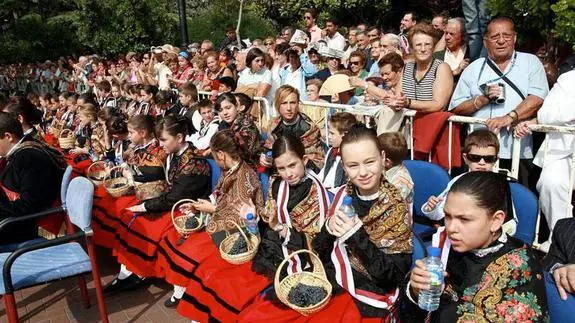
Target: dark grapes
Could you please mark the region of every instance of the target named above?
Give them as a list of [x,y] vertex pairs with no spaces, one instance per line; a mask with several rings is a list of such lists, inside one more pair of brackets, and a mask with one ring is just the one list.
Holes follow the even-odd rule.
[[299,283],[289,291],[288,296],[288,301],[293,304],[299,307],[305,308],[317,304],[325,298],[327,294],[327,292],[323,287],[307,285],[305,284]]
[[242,235],[240,235],[234,243],[232,247],[228,253],[232,255],[235,255],[244,253],[248,251],[248,249],[246,241]]
[[195,229],[198,225],[199,224],[198,220],[195,216],[193,217],[188,217],[185,222],[185,229]]
[[113,187],[111,188],[115,189],[123,187],[124,185],[120,183],[117,183],[111,186]]

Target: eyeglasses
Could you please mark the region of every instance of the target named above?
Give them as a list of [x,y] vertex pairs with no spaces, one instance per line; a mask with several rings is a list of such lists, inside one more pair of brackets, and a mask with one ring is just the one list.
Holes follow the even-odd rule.
[[469,161],[474,163],[478,163],[479,162],[483,159],[486,163],[491,164],[495,163],[498,159],[499,158],[495,155],[487,155],[469,154],[469,152],[466,156]]
[[350,61],[350,65],[360,65],[360,61]]
[[269,46],[273,45],[273,42],[268,42],[264,43],[264,45]]
[[333,57],[329,57],[326,59],[331,60],[339,60],[339,58]]
[[304,16],[304,19],[307,20],[311,20],[314,19],[310,16]]
[[496,42],[501,38],[503,38],[504,41],[508,42],[512,40],[515,35],[514,33],[500,33],[502,34],[493,35],[488,37],[488,40],[492,42]]

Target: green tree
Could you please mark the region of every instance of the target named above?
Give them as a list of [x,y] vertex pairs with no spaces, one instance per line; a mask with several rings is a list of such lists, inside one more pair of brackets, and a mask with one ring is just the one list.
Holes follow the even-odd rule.
[[553,30],[555,34],[559,38],[572,46],[575,51],[575,0],[560,0],[551,7],[556,16],[554,20],[555,24]]

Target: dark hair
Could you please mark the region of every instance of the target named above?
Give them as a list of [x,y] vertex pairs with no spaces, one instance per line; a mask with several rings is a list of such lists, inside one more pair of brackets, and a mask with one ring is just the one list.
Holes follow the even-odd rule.
[[369,140],[373,142],[376,146],[379,151],[383,150],[380,144],[375,130],[367,128],[363,123],[357,123],[343,136],[341,145],[340,146],[341,150],[345,145],[357,142],[363,140]]
[[251,69],[251,65],[253,61],[254,60],[259,57],[265,58],[265,56],[263,52],[258,48],[253,48],[249,50],[246,56],[246,67],[249,69]]
[[234,94],[227,92],[229,93],[223,93],[219,96],[218,97],[215,103],[214,108],[217,111],[221,111],[221,104],[225,101],[227,101],[231,103],[235,106],[237,106],[237,103],[236,98]]
[[274,143],[272,149],[272,158],[277,158],[288,152],[293,152],[298,158],[303,158],[305,154],[305,149],[301,139],[291,134],[284,134],[277,139]]
[[196,102],[198,97],[198,91],[196,86],[191,82],[188,82],[183,84],[180,90],[180,93],[186,96],[190,96],[192,98],[192,102]]
[[356,117],[350,113],[346,112],[338,112],[330,117],[329,121],[330,125],[334,126],[340,134],[344,134],[350,130],[354,125],[358,123]]
[[484,172],[478,171],[476,172],[469,172],[463,175],[454,183],[450,189],[449,194],[454,193],[464,193],[473,196],[478,207],[486,209],[492,214],[499,210],[506,212],[506,221],[513,218],[513,210],[510,186],[507,176],[492,172]]
[[182,134],[183,138],[189,134],[188,125],[187,119],[185,117],[181,116],[168,115],[160,121],[157,125],[156,133],[160,133],[165,130],[169,135],[176,137],[178,134]]
[[154,102],[161,105],[165,104],[172,103],[174,94],[174,92],[165,90],[160,90],[154,97]]
[[383,56],[378,63],[378,65],[381,69],[386,65],[391,65],[391,68],[393,72],[397,72],[404,68],[405,64],[403,58],[398,53],[392,52]]
[[158,87],[151,85],[145,85],[141,87],[140,90],[140,91],[144,90],[143,91],[149,94],[153,94],[151,95],[154,96],[158,93]]
[[329,17],[325,20],[326,25],[329,21],[330,22],[334,25],[339,26],[339,21],[333,16]]
[[281,54],[285,54],[286,51],[290,48],[289,44],[285,43],[281,43],[277,45],[276,46],[276,53]]
[[210,146],[212,153],[219,151],[225,152],[234,158],[240,158],[245,161],[245,157],[242,152],[246,152],[237,144],[234,133],[231,129],[227,129],[218,132],[213,135],[210,141]]
[[462,153],[469,153],[473,147],[485,148],[490,147],[494,147],[496,150],[496,155],[498,155],[500,148],[500,144],[496,134],[492,132],[487,129],[478,129],[469,134],[465,140],[464,148]]
[[314,19],[318,18],[317,17],[317,10],[313,8],[309,8],[305,10],[304,9],[304,14],[307,13],[309,13],[312,17]]
[[128,133],[127,126],[125,119],[123,115],[113,113],[106,121],[106,128],[108,129],[108,133],[111,135],[120,135]]
[[133,117],[129,119],[128,124],[130,126],[134,129],[139,131],[143,131],[153,136],[155,135],[155,130],[154,125],[155,127],[154,118],[150,115],[145,115],[141,114],[139,115],[133,116]]
[[[9,101],[7,96],[3,93],[0,92],[0,110],[3,110],[6,105],[7,105]],[[49,100],[48,98],[47,100]]]
[[221,84],[225,85],[230,88],[232,92],[236,90],[236,82],[233,78],[228,76],[224,76],[219,79],[220,83]]
[[96,83],[95,87],[99,90],[107,93],[111,92],[111,85],[109,81],[105,80],[104,80],[97,83]]
[[515,31],[515,24],[513,20],[511,18],[503,16],[498,16],[490,20],[486,27],[484,37],[488,34],[489,28],[492,24],[497,23],[508,23],[512,26],[512,30]]
[[253,101],[247,94],[239,92],[240,93],[234,93],[235,96],[240,106],[244,106],[245,107],[245,111],[249,111],[252,105]]
[[70,92],[63,92],[58,95],[61,96],[66,100],[72,95]]
[[200,111],[204,108],[208,108],[213,109],[213,104],[211,100],[207,99],[202,99],[204,100],[199,101],[197,105],[198,111]]
[[4,133],[9,133],[13,135],[18,139],[23,137],[23,130],[22,126],[18,120],[12,115],[8,113],[4,112],[0,112],[0,138],[4,138]]
[[97,107],[98,105],[96,101],[95,95],[91,92],[87,92],[82,94],[78,97],[78,100],[81,99],[83,100],[85,104],[91,104]]
[[14,97],[10,103],[3,110],[9,113],[17,120],[18,116],[22,116],[24,123],[28,125],[35,125],[39,124],[42,120],[42,112],[36,108],[28,98],[20,96],[21,97]]
[[412,15],[411,16],[412,21],[417,21],[418,19],[418,17],[416,13],[412,11],[407,11],[409,12],[405,12],[404,15],[404,16],[410,14],[408,15]]
[[394,166],[400,164],[404,160],[407,155],[408,150],[407,143],[405,137],[402,133],[398,132],[390,132],[388,133],[383,133],[378,136],[378,140],[383,151],[385,151],[386,157],[389,158]]
[[367,61],[367,57],[364,51],[360,50],[355,50],[357,51],[353,51],[350,55],[350,63],[352,57],[359,57],[360,59],[360,63],[363,69],[364,67],[365,69]]

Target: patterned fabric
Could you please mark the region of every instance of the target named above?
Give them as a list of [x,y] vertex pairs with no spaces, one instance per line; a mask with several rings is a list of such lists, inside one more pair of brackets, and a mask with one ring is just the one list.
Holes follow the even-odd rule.
[[[320,128],[306,115],[303,112],[298,115],[309,128],[300,138],[304,146],[306,154],[315,165],[319,169],[323,168],[324,159],[325,153],[322,147]],[[276,117],[270,122],[269,131],[276,139],[281,135],[278,130],[281,129],[282,119],[281,117]]]
[[[367,215],[361,218],[363,226],[368,234],[370,239],[378,248],[383,248],[387,254],[412,253],[412,241],[412,221],[406,206],[400,193],[393,185],[383,178],[382,179],[379,190],[379,196]],[[346,188],[346,193],[351,196],[355,189],[351,181],[348,181]]]
[[241,219],[240,208],[242,204],[249,204],[250,200],[255,204],[257,214],[262,214],[264,206],[263,195],[257,174],[249,165],[242,161],[237,167],[229,170],[221,176],[212,194],[216,200],[216,210],[206,228],[207,232],[211,234],[217,232],[235,230],[235,226],[231,221],[235,222],[243,227],[243,220]]
[[209,176],[211,175],[210,168],[209,164],[203,159],[198,157],[197,150],[191,146],[183,152],[181,156],[174,156],[172,163],[167,175],[170,186],[174,181],[177,176],[184,175],[200,175]]
[[524,245],[505,254],[488,265],[479,283],[465,289],[460,303],[457,308],[458,322],[540,322],[547,318],[546,308],[541,304],[546,300],[537,297],[531,283],[542,280],[542,274],[533,272],[530,262],[538,261],[527,253],[527,249]]
[[66,161],[63,155],[58,151],[40,142],[33,140],[28,140],[30,141],[25,141],[18,145],[16,149],[7,157],[7,162],[10,163],[13,158],[16,154],[18,152],[25,149],[33,149],[41,151],[45,153],[49,156],[51,161],[56,165],[63,170],[67,167]]
[[99,160],[105,159],[106,152],[105,137],[105,133],[104,129],[100,123],[98,123],[92,128],[92,132],[90,138],[90,145],[94,156]]
[[402,163],[387,170],[385,175],[387,180],[392,184],[399,189],[400,192],[408,207],[409,212],[411,213],[413,209],[414,189],[414,183],[407,169],[403,163]]
[[241,113],[239,113],[230,128],[234,134],[234,138],[236,142],[241,148],[243,154],[242,159],[252,167],[256,167],[262,150],[260,139],[260,133],[251,116]]
[[145,166],[150,167],[164,167],[166,160],[167,156],[165,151],[160,145],[157,140],[154,139],[151,143],[143,147],[130,147],[125,154],[126,156],[125,161],[132,167],[141,167]]
[[[314,237],[321,231],[322,225],[320,221],[320,202],[318,197],[319,193],[316,185],[312,184],[309,192],[289,213],[291,225],[297,232],[303,232],[306,237],[307,242],[311,245]],[[276,199],[268,198],[262,218],[273,228],[279,223],[278,218],[277,209],[273,206],[272,201],[277,204]],[[274,196],[273,193],[274,182],[283,180],[277,176],[271,176],[270,181],[268,195],[270,197]]]

